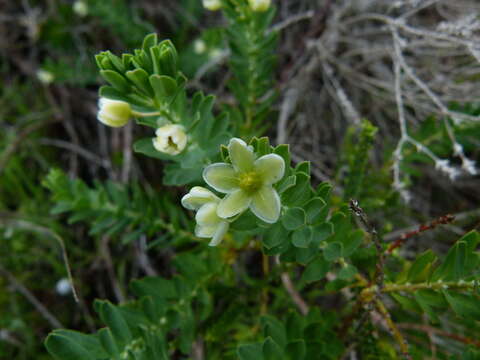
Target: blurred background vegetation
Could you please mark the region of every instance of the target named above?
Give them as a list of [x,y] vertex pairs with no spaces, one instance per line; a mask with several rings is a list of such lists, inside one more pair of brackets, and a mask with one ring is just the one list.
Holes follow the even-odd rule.
[[[120,130],[107,129],[96,120],[98,88],[101,83],[93,55],[107,49],[117,54],[138,47],[146,34],[156,31],[161,39],[172,39],[181,57],[182,70],[190,80],[191,89],[214,93],[225,104],[235,105],[226,85],[231,75],[226,65],[227,52],[224,33],[220,28],[225,22],[218,13],[206,12],[198,0],[165,1],[87,0],[19,0],[0,3],[0,359],[49,359],[41,340],[55,327],[65,327],[90,332],[98,326],[91,304],[95,297],[119,302],[128,298],[127,286],[129,279],[150,275],[171,273],[172,246],[188,246],[180,229],[187,223],[185,214],[175,205],[183,189],[163,191],[161,163],[132,153],[132,143],[142,129],[128,126]],[[265,131],[280,142],[290,142],[295,161],[312,160],[315,181],[331,181],[335,186],[337,203],[352,196],[359,199],[378,227],[392,239],[404,229],[448,213],[456,214],[459,221],[408,245],[406,255],[431,248],[444,252],[460,234],[479,226],[480,189],[477,175],[463,174],[453,181],[437,171],[431,159],[409,147],[403,152],[402,171],[411,199],[407,205],[392,184],[392,155],[400,136],[393,110],[396,104],[388,102],[388,91],[381,82],[394,82],[380,67],[390,65],[386,59],[364,59],[360,53],[352,55],[358,45],[366,47],[365,43],[350,46],[348,39],[331,39],[325,36],[335,25],[335,14],[355,15],[363,11],[394,12],[389,1],[360,1],[350,8],[347,1],[279,0],[275,23],[285,28],[279,41],[276,71],[278,100],[272,108],[282,127],[272,120]],[[417,112],[410,108],[411,123],[410,136],[431,149],[438,157],[460,166],[462,160],[453,151],[448,133],[430,106]],[[364,117],[368,117],[378,129],[371,156],[367,155],[369,147],[358,157],[360,126],[349,120],[341,94],[342,85],[350,94],[352,106]],[[470,159],[479,160],[480,127],[477,123],[451,122],[457,139]],[[438,1],[439,5],[415,13],[417,24],[439,23],[453,7],[456,15],[479,8],[475,1],[459,1],[464,8]],[[456,84],[473,83],[478,79],[478,63],[464,57],[458,62],[445,60],[442,71],[454,75]],[[80,296],[79,311],[72,311],[75,305],[71,293],[62,293],[61,282],[66,276],[63,247],[67,248],[71,267]],[[469,99],[447,98],[450,109],[473,116],[480,116],[480,105],[473,100],[478,91],[478,84]],[[426,52],[409,53],[409,57],[421,70],[437,64],[420,64]],[[60,215],[67,207],[81,209],[84,217],[75,219]],[[329,51],[312,51],[320,38]],[[353,63],[359,64],[350,75],[339,74]],[[355,182],[358,172],[364,173],[360,188]],[[413,91],[407,97],[414,102],[419,95]],[[292,97],[296,97],[295,105],[286,110]],[[294,14],[305,15],[287,24]],[[379,25],[378,44],[384,44]],[[404,1],[406,13],[413,2]],[[46,177],[54,168],[63,170]],[[236,255],[222,254],[224,260]],[[348,36],[343,29],[338,36]]]

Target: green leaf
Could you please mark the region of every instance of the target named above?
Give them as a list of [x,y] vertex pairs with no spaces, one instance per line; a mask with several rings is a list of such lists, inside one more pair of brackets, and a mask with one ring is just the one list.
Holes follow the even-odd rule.
[[109,328],[104,328],[98,331],[98,336],[101,343],[103,347],[112,358],[113,356],[113,360],[120,360],[120,352],[111,332]]
[[268,250],[283,243],[288,239],[289,233],[283,226],[281,222],[277,222],[268,229],[266,231],[262,239],[262,243]]
[[240,360],[264,360],[262,347],[263,349],[263,344],[261,343],[253,343],[255,344],[250,344],[240,345],[237,350],[237,354]]
[[438,323],[439,320],[437,311],[433,308],[431,303],[430,301],[430,297],[426,297],[422,292],[418,291],[414,294],[415,301],[419,304],[422,309],[424,313],[426,313],[430,320],[436,323]]
[[460,316],[467,318],[474,319],[478,321],[480,320],[480,311],[479,300],[475,295],[471,295],[456,293],[449,291],[444,290],[443,294],[455,313]]
[[331,184],[324,182],[320,184],[319,184],[316,190],[316,192],[317,196],[318,196],[326,201],[328,201],[329,198],[331,193],[332,188],[333,188]]
[[96,360],[97,358],[86,348],[79,343],[72,337],[68,335],[69,334],[62,330],[60,331],[55,331],[48,336],[46,340],[45,345],[49,353],[57,359],[60,360]]
[[295,174],[296,178],[296,185],[290,188],[281,194],[282,204],[285,204],[289,206],[300,206],[310,199],[312,192],[310,181],[310,176],[307,175],[301,172]]
[[292,176],[284,177],[276,186],[277,190],[279,194],[283,194],[282,193],[296,185],[296,176],[294,175],[290,175]]
[[266,360],[280,360],[285,359],[284,354],[282,349],[271,337],[267,337],[262,346],[263,358]]
[[325,240],[333,234],[334,232],[333,224],[329,223],[330,222],[327,222],[320,224],[313,227],[313,243],[318,246],[321,242]]
[[416,301],[409,297],[401,295],[397,293],[391,292],[393,293],[389,293],[389,294],[393,299],[399,303],[401,307],[402,307],[406,310],[421,313],[422,309]]
[[432,277],[432,281],[442,280],[449,281],[456,281],[461,279],[464,275],[465,264],[467,255],[466,251],[467,249],[467,244],[463,241],[457,241],[452,247],[447,254],[446,258],[444,262],[434,273]]
[[312,240],[313,232],[311,227],[307,226],[306,226],[297,230],[292,233],[292,243],[295,247],[304,248],[308,248]]
[[289,230],[294,230],[299,228],[300,227],[305,225],[306,221],[306,214],[304,210],[301,208],[295,207],[293,208],[289,208],[285,214],[282,218],[282,223],[285,228]]
[[286,321],[286,325],[287,337],[291,342],[291,340],[302,339],[303,337],[303,331],[305,324],[305,318],[297,313],[296,311],[291,311],[288,316]]
[[320,256],[308,264],[304,271],[302,275],[302,280],[308,283],[316,281],[323,279],[329,270],[331,264],[321,256]]
[[308,161],[305,161],[298,163],[296,167],[295,166],[295,171],[298,172],[302,172],[308,175],[310,175],[310,173],[311,163]]
[[264,337],[271,337],[279,346],[283,348],[286,344],[287,341],[286,336],[286,330],[284,325],[278,320],[271,316],[262,316],[261,321],[263,332]]
[[117,72],[110,70],[101,70],[100,73],[103,78],[107,81],[117,90],[121,92],[128,92],[130,88],[130,86],[127,81],[122,75]]
[[323,208],[326,206],[326,202],[322,199],[320,197],[316,197],[312,199],[304,206],[307,216],[307,223],[312,224],[325,220],[323,217],[319,216],[322,212]]
[[286,168],[289,168],[290,162],[290,154],[289,145],[285,144],[281,144],[274,148],[274,153],[279,155],[284,159]]
[[97,305],[99,314],[102,320],[110,329],[114,338],[123,346],[129,343],[132,339],[132,335],[130,331],[129,327],[125,319],[122,315],[118,308],[109,302],[96,300]]
[[342,280],[351,280],[358,272],[357,268],[354,266],[350,264],[345,265],[347,266],[342,267],[338,274],[338,278]]
[[342,256],[345,257],[351,256],[357,249],[362,243],[364,239],[364,232],[361,230],[356,230],[354,231],[349,233],[348,237],[344,238],[343,245],[343,251]]
[[152,33],[147,35],[146,35],[143,41],[142,48],[144,51],[148,52],[150,48],[158,44],[158,37],[156,33]]
[[423,281],[427,279],[432,265],[436,258],[435,254],[431,250],[427,250],[427,251],[420,255],[411,266],[408,273],[407,281],[414,283]]
[[176,77],[177,73],[176,55],[174,51],[173,51],[171,47],[163,47],[160,51],[160,60],[161,68],[165,75]]
[[328,244],[326,248],[324,250],[324,259],[330,262],[334,261],[342,257],[343,249],[343,244],[339,242],[333,242]]
[[154,74],[149,77],[149,82],[155,93],[156,100],[162,103],[169,101],[169,97],[170,98],[176,94],[177,90],[177,82],[172,78],[168,76],[162,75],[158,75]]
[[131,81],[135,84],[138,89],[146,95],[150,97],[154,95],[153,90],[150,84],[149,80],[149,76],[147,72],[145,70],[141,69],[134,69],[136,70],[127,71],[125,75]]
[[164,279],[160,277],[145,277],[140,280],[133,280],[130,285],[132,290],[138,297],[149,296],[155,298],[176,299],[178,295],[177,291],[173,282],[169,280]]
[[299,339],[291,342],[287,344],[285,351],[286,355],[289,360],[301,360],[305,359],[306,351],[306,345],[304,340],[303,339]]

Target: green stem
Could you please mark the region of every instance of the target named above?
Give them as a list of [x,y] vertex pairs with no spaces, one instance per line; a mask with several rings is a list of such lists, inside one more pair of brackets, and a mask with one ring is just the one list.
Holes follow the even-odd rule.
[[160,112],[149,112],[145,113],[143,112],[139,112],[132,110],[132,115],[136,117],[144,117],[155,116],[159,116],[163,114]]
[[[452,282],[454,281],[448,282],[438,281],[436,282],[427,283],[409,284],[386,284],[381,290],[382,293],[397,292],[414,292],[418,290],[427,289],[433,290],[450,289],[472,289],[479,284],[474,281],[464,282],[466,281]],[[362,296],[368,298],[374,295],[378,291],[377,286],[371,286],[362,290]]]

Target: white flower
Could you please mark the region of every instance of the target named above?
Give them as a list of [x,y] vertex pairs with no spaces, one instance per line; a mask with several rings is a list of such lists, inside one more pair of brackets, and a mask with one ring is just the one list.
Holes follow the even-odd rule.
[[51,84],[54,80],[54,76],[51,72],[41,69],[39,69],[36,74],[38,80],[42,83],[46,85],[47,85]]
[[271,4],[271,0],[249,0],[249,3],[252,10],[256,12],[263,12],[268,10]]
[[206,50],[206,46],[205,42],[201,39],[196,39],[194,43],[194,52],[197,54],[203,54]]
[[157,151],[165,153],[172,155],[177,155],[182,152],[185,148],[187,143],[187,136],[183,126],[174,124],[169,124],[161,127],[157,129],[156,134],[157,137],[153,139],[153,145]]
[[219,203],[217,213],[219,217],[226,219],[234,217],[249,208],[257,217],[268,223],[274,223],[278,221],[281,210],[280,196],[272,186],[283,178],[285,171],[285,163],[282,157],[276,154],[267,154],[257,159],[255,153],[242,139],[232,138],[229,143],[228,148],[229,156],[232,164],[222,163],[214,163],[204,169],[203,176],[206,183],[219,192],[227,194]]
[[195,218],[197,223],[195,230],[195,236],[202,238],[212,238],[208,246],[215,246],[219,244],[229,229],[229,222],[221,218],[217,214],[217,209],[220,199],[209,190],[202,187],[196,186],[191,189],[189,193],[184,196],[181,201],[183,206],[188,209],[198,211]]
[[222,4],[221,0],[203,0],[203,6],[207,9],[213,11],[219,10],[222,6]]
[[106,98],[100,98],[99,103],[99,111],[97,117],[99,121],[108,126],[115,127],[119,127],[123,126],[127,124],[132,114],[132,110],[130,104],[123,101],[113,100]]
[[73,10],[78,16],[83,17],[87,15],[88,15],[88,6],[85,1],[79,0],[77,0],[73,5]]
[[60,295],[65,296],[63,295],[68,295],[72,290],[69,280],[67,278],[63,278],[57,282],[55,288],[57,293]]

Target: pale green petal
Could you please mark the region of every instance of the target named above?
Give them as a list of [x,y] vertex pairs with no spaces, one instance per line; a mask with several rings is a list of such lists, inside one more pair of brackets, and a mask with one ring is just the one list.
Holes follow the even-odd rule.
[[191,189],[189,193],[184,196],[181,200],[182,206],[190,210],[197,210],[203,205],[210,202],[216,202],[218,203],[220,199],[208,189],[202,187],[196,186]]
[[255,158],[255,156],[253,152],[247,145],[243,140],[236,138],[232,138],[229,143],[228,148],[230,159],[234,167],[237,171],[244,172],[250,171],[253,169],[253,165]]
[[241,190],[237,190],[227,195],[224,199],[223,198],[220,202],[217,209],[217,215],[222,218],[229,218],[238,214],[246,210],[250,204],[252,198],[248,194]]
[[231,165],[224,163],[215,163],[206,167],[203,172],[203,177],[206,183],[216,190],[223,193],[229,193],[233,191],[238,188],[238,177]]
[[202,226],[211,226],[216,225],[223,220],[219,218],[217,214],[217,204],[212,202],[211,202],[202,206],[198,211],[195,218],[197,223],[198,224]]
[[209,246],[217,246],[223,239],[229,228],[229,223],[225,221],[222,221],[217,227],[217,228],[213,237],[209,244]]
[[275,183],[282,179],[284,175],[285,171],[285,163],[284,159],[280,156],[276,154],[269,154],[261,157],[255,161],[254,166],[256,171],[261,174],[264,185],[270,185]]
[[212,226],[202,226],[197,224],[195,228],[195,235],[200,238],[210,238],[214,236],[218,227],[218,225]]
[[281,205],[280,199],[278,193],[272,187],[267,185],[263,187],[253,195],[253,198],[250,207],[251,211],[258,217],[262,220],[268,223],[274,223],[278,220],[280,215]]

